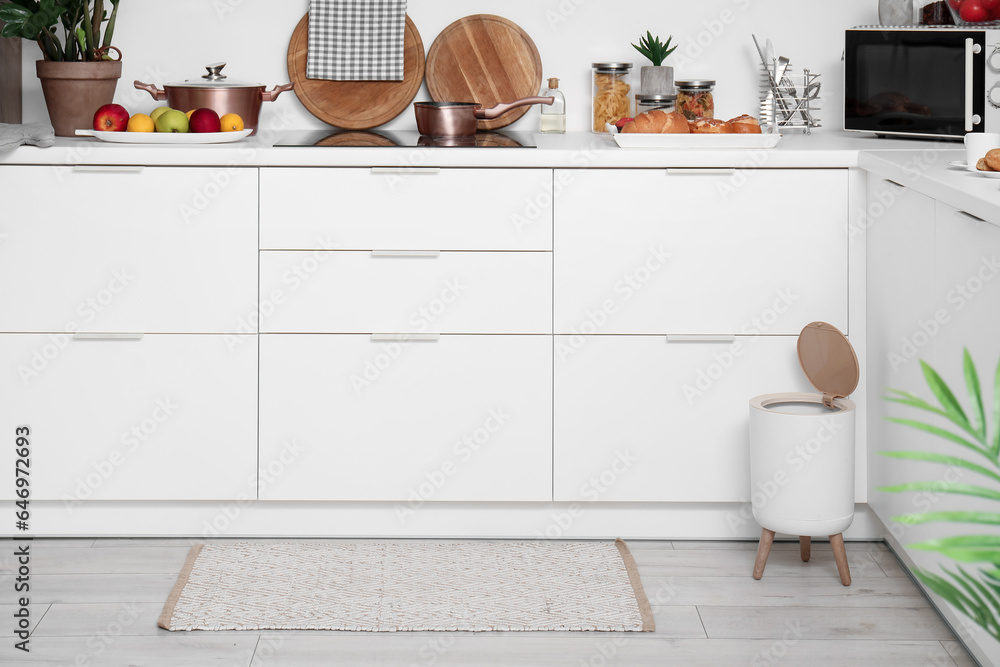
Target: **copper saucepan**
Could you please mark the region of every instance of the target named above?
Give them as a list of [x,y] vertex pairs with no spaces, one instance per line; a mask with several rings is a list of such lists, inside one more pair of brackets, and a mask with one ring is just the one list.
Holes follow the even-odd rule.
[[551,105],[554,101],[554,97],[528,97],[513,102],[501,104],[485,110],[481,104],[468,102],[416,102],[414,106],[418,130],[421,135],[435,137],[452,137],[471,136],[476,133],[478,120],[491,120],[516,107],[535,104]]

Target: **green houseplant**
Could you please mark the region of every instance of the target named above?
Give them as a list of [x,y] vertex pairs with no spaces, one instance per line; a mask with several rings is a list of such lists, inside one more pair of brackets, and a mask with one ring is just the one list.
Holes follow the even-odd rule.
[[[917,409],[947,420],[949,428],[911,419],[889,418],[891,422],[919,430],[946,440],[955,451],[965,450],[975,455],[971,459],[948,452],[900,451],[879,452],[882,456],[944,465],[965,475],[973,473],[971,481],[949,481],[945,479],[912,482],[879,489],[888,492],[927,492],[979,498],[995,502],[1000,501],[1000,365],[995,373],[992,412],[994,424],[990,433],[979,377],[969,351],[965,350],[963,367],[971,408],[967,414],[953,392],[933,368],[921,361],[925,379],[937,401],[935,405],[907,392],[888,390],[894,395],[886,400]],[[1000,511],[958,511],[912,512],[892,519],[898,523],[912,525],[940,522],[954,525],[965,524],[982,526],[976,534],[952,536],[910,544],[913,549],[936,552],[956,563],[953,569],[941,566],[943,575],[919,569],[914,574],[929,588],[1000,641]]]
[[77,128],[91,128],[94,112],[100,107],[113,101],[117,81],[121,75],[120,51],[112,45],[120,0],[29,0],[13,0],[0,6],[0,18],[5,24],[0,31],[2,37],[18,37],[38,43],[43,59],[36,62],[36,72],[39,77],[51,121],[57,136],[72,136]]
[[651,32],[647,30],[646,37],[640,36],[639,44],[632,44],[634,48],[651,62],[652,66],[642,66],[641,71],[640,88],[642,96],[674,94],[674,87],[673,68],[662,65],[666,58],[675,51],[677,47],[671,47],[672,36],[668,36],[666,43],[662,42],[658,36],[654,37]]

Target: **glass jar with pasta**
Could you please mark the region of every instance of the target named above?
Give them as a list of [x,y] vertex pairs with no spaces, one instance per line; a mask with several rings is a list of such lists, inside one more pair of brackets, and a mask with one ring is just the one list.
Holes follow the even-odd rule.
[[631,71],[633,67],[631,63],[593,63],[593,133],[606,133],[606,123],[613,124],[622,118],[631,117]]
[[716,82],[712,80],[687,80],[676,82],[677,90],[676,108],[689,120],[693,120],[697,118],[714,118],[714,97],[713,92]]

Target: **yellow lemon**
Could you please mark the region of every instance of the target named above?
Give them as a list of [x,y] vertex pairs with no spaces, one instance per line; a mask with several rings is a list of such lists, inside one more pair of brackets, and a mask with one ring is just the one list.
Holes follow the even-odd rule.
[[189,120],[196,109],[192,109],[192,110],[186,112],[186,114]]
[[128,122],[126,130],[129,132],[155,132],[155,124],[152,118],[145,114],[140,114],[142,113],[131,116]]
[[221,122],[221,127],[222,131],[244,131],[244,120],[238,115],[233,113],[229,113],[222,116],[220,120]]

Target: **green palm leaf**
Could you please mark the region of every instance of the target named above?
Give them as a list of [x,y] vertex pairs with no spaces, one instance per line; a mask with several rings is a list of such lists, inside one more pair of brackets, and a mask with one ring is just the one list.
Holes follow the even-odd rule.
[[886,417],[887,421],[911,427],[945,439],[977,452],[992,462],[996,463],[991,453],[961,437],[939,427],[923,422],[905,419]]
[[951,390],[937,372],[929,365],[921,360],[921,366],[928,385],[947,414],[949,419],[963,430],[976,437],[977,433],[970,423],[965,413]]
[[906,525],[917,525],[935,522],[970,523],[994,525],[1000,525],[1000,513],[963,511],[942,511],[944,512],[912,513],[892,517],[892,521]]
[[886,451],[878,453],[884,457],[939,463],[955,467],[967,469],[1000,482],[1000,475],[986,468],[957,457],[927,452],[907,451],[894,452]]
[[930,540],[909,545],[914,549],[937,552],[959,562],[984,562],[996,564],[1000,564],[1000,536],[982,535],[968,535]]
[[986,422],[980,383],[976,369],[969,352],[965,347],[963,359],[963,371],[972,405],[973,421],[972,425],[978,438],[981,442],[985,442],[986,438]]
[[983,487],[968,484],[938,480],[939,481],[925,481],[913,482],[887,487],[880,487],[878,491],[891,492],[914,491],[927,491],[960,495],[965,495],[1000,501],[1000,491],[996,491]]
[[991,450],[995,460],[1000,454],[1000,363],[998,363],[994,384],[994,427],[995,431],[993,445]]

